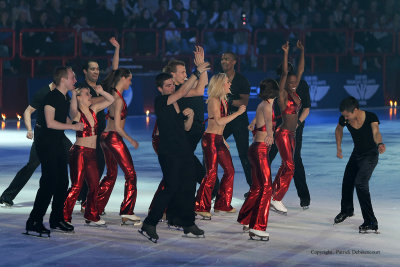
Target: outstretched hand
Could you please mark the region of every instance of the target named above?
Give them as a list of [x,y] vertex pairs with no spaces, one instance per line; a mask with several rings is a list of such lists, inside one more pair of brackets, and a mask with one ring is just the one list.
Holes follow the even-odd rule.
[[203,63],[204,63],[204,51],[203,47],[199,46],[195,46],[194,57],[195,55],[194,62],[196,66],[198,66]]
[[120,44],[118,42],[115,38],[116,37],[111,37],[109,40],[110,43],[116,48],[120,48]]
[[286,43],[282,45],[282,50],[286,53],[290,52],[289,51],[289,43],[287,40]]
[[299,39],[297,42],[297,48],[302,51],[304,51],[304,47],[301,41]]
[[210,70],[210,63],[208,62],[204,62],[202,63],[197,66],[197,70],[201,73],[204,73],[202,72],[206,71]]

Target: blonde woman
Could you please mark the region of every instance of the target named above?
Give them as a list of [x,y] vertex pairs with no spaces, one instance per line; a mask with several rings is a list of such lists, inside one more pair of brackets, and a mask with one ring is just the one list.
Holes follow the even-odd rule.
[[226,95],[231,92],[230,89],[231,83],[226,74],[220,73],[213,76],[209,83],[208,94],[209,97],[206,103],[208,104],[208,126],[202,138],[202,147],[205,160],[206,174],[197,192],[195,207],[195,213],[206,219],[211,219],[211,194],[216,181],[218,164],[220,164],[224,170],[224,174],[222,178],[220,188],[218,192],[214,206],[214,212],[220,211],[233,213],[237,211],[231,205],[233,191],[234,169],[230,153],[229,154],[228,146],[222,135],[226,124],[245,112],[246,106],[242,105],[235,113],[228,115],[227,106]]
[[99,174],[96,153],[96,145],[98,122],[96,114],[100,111],[111,105],[114,101],[114,97],[110,94],[104,91],[99,84],[94,89],[98,95],[104,96],[104,100],[92,105],[92,97],[89,88],[80,88],[76,89],[77,94],[76,97],[78,105],[78,111],[76,115],[72,120],[80,122],[84,125],[83,131],[76,131],[76,141],[70,150],[70,160],[69,164],[70,168],[71,183],[71,187],[68,191],[68,195],[64,203],[64,220],[70,223],[73,210],[76,202],[85,180],[88,186],[87,201],[84,216],[87,224],[92,223],[96,225],[105,225],[104,220],[100,219],[97,206],[97,197],[99,181]]

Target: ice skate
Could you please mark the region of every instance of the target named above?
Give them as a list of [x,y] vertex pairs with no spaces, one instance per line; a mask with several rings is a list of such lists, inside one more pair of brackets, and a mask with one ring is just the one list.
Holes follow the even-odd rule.
[[280,214],[287,215],[287,209],[282,202],[282,201],[271,200],[271,207],[273,208],[272,210]]
[[309,199],[308,201],[306,200],[301,200],[300,202],[300,206],[301,206],[303,210],[305,210],[309,209],[310,203]]
[[159,238],[158,234],[156,232],[156,227],[151,225],[147,224],[144,223],[141,228],[137,231],[144,236],[152,242],[155,243],[157,243],[157,241]]
[[269,241],[269,233],[265,232],[267,231],[263,231],[252,229],[249,230],[249,235],[251,240],[265,241]]
[[3,197],[0,197],[0,205],[4,207],[12,207],[14,204],[12,200],[9,200]]
[[364,222],[363,224],[359,226],[359,233],[365,234],[372,233],[379,234],[380,232],[378,230],[378,224],[376,223],[368,223]]
[[343,222],[346,218],[354,216],[354,213],[350,214],[346,214],[346,213],[341,212],[335,217],[334,222],[334,224],[337,224]]
[[232,213],[236,213],[236,209],[232,207],[231,209],[227,211],[214,208],[214,212],[217,213],[221,213],[219,212],[224,213],[228,213],[226,214]]
[[74,226],[70,223],[63,220],[57,222],[51,221],[50,222],[50,228],[53,230],[66,233],[73,233],[74,231]]
[[250,228],[248,224],[247,225],[243,225],[243,229],[242,227],[244,233],[249,232]]
[[195,211],[196,215],[198,215],[202,217],[201,219],[204,220],[211,220],[211,214],[210,212],[202,211]]
[[[36,222],[29,218],[26,223],[26,232],[22,234],[29,235],[39,237],[46,237],[41,235],[47,235],[48,239],[50,236],[50,230],[49,230],[46,228],[44,226],[42,222]],[[37,234],[29,233],[31,232],[35,232]]]
[[87,220],[87,219],[85,220],[86,226],[101,227],[107,227],[106,222],[104,220],[100,219],[97,221]]
[[122,221],[121,226],[124,225],[134,224],[132,225],[134,226],[138,226],[142,225],[141,218],[135,215],[136,214],[128,215],[124,214],[126,215],[121,215],[121,219]]
[[193,226],[185,227],[185,226],[183,227],[184,233],[186,237],[197,237],[195,238],[201,237],[205,238],[204,231],[201,229],[195,224],[191,225]]

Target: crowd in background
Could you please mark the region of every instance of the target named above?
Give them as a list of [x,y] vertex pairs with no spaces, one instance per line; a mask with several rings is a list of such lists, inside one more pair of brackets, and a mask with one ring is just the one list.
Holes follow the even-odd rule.
[[[346,35],[335,30],[342,29],[371,29],[384,31],[366,31],[355,34],[354,51],[365,52],[379,52],[391,50],[393,37],[389,31],[400,31],[400,1],[390,0],[243,0],[226,0],[222,1],[208,0],[73,0],[67,1],[55,0],[0,0],[0,28],[13,28],[17,35],[23,28],[49,29],[53,28],[74,29],[78,31],[83,28],[115,28],[120,31],[124,29],[155,29],[148,32],[129,34],[126,47],[133,47],[132,54],[148,55],[153,53],[156,46],[154,30],[162,32],[165,42],[167,55],[191,53],[193,45],[198,41],[199,36],[190,30],[180,30],[195,28],[199,33],[204,29],[204,45],[208,54],[215,54],[229,50],[244,56],[249,50],[248,33],[253,41],[257,29],[278,30],[290,30],[291,34],[283,37],[297,40],[296,31],[311,29],[332,29],[332,33],[327,37],[326,33],[307,33],[306,38],[307,49],[316,53],[323,52],[340,53],[348,49],[349,44],[344,40]],[[73,53],[74,41],[71,33],[49,32],[24,34],[24,42],[28,42],[30,46],[24,47],[24,53],[31,56],[54,55],[62,53]],[[95,31],[86,31],[82,34],[83,54],[90,56],[105,53],[107,40]],[[258,54],[275,53],[284,38],[273,32],[259,32],[256,44]],[[0,57],[6,57],[10,52],[10,32],[0,32]],[[379,60],[375,60],[374,67],[380,68]],[[213,29],[226,29],[226,32]],[[13,66],[5,65],[6,69]],[[233,29],[239,30],[233,33]]]

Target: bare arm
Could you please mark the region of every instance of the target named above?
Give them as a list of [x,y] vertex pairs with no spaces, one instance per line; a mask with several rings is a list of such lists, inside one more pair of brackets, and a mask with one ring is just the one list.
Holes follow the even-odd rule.
[[120,45],[116,39],[114,38],[116,37],[111,37],[109,41],[115,48],[113,57],[112,62],[112,70],[117,70],[119,66],[119,57]]
[[124,128],[122,128],[121,116],[121,112],[123,107],[123,103],[122,99],[118,98],[119,99],[115,100],[115,108],[114,117],[115,129],[119,135],[130,142],[135,149],[137,149],[139,145],[138,142],[128,135],[124,130]]
[[187,108],[181,112],[186,116],[187,116],[187,118],[184,122],[185,131],[190,131],[191,128],[193,123],[194,115],[194,111],[192,109],[188,108]]
[[311,108],[304,108],[299,118],[300,121],[303,122],[304,122],[308,115],[309,115],[310,109]]
[[29,105],[28,106],[25,110],[23,114],[24,122],[25,126],[27,130],[27,132],[26,137],[29,139],[33,139],[33,133],[31,123],[31,117],[32,113],[36,111],[36,109]]
[[342,143],[343,133],[343,129],[344,127],[339,124],[338,124],[335,130],[335,135],[337,150],[337,157],[341,159],[343,158],[341,145]]
[[[114,101],[114,99],[113,95],[109,94],[108,92],[104,91],[101,85],[97,85],[95,88],[96,92],[102,96],[103,97],[101,97],[103,101],[99,102],[95,102],[97,103],[91,105],[91,109],[96,113],[106,108],[111,105]],[[100,98],[99,96],[98,98]]]
[[70,104],[69,117],[72,118],[76,117],[79,112],[78,111],[77,96],[77,92],[74,90],[72,90],[71,93],[72,94]]
[[284,107],[286,104],[286,103],[288,95],[287,91],[285,89],[288,71],[288,58],[289,48],[289,44],[287,41],[282,47],[284,54],[282,65],[282,73],[280,78],[279,87],[279,103],[283,105]]
[[266,127],[267,135],[265,139],[265,143],[268,145],[272,145],[274,141],[273,137],[272,120],[272,104],[270,104],[266,103],[264,108],[263,109],[263,114]]
[[384,153],[386,149],[385,144],[383,144],[382,137],[379,129],[379,125],[378,122],[374,122],[370,124],[372,129],[374,142],[378,145],[378,150],[380,154]]
[[[188,94],[184,97],[203,96],[204,94],[204,90],[206,86],[208,83],[208,75],[206,71],[200,75],[200,76],[199,80],[194,84],[194,88],[188,92]],[[200,46],[196,46],[195,48],[194,55],[195,57],[194,62],[197,68],[200,64],[204,64],[204,49]]]
[[218,126],[224,126],[245,112],[246,108],[244,105],[240,106],[239,110],[232,114],[225,117],[221,117],[220,114],[220,100],[216,98],[211,98],[208,103],[209,116],[214,118],[214,120]]
[[239,94],[240,98],[241,99],[234,100],[232,101],[232,105],[236,107],[240,107],[242,105],[248,106],[249,96],[248,94]]
[[83,128],[83,124],[81,123],[73,124],[63,123],[59,122],[54,119],[55,115],[55,108],[49,105],[45,105],[44,109],[44,113],[46,122],[47,128],[58,130],[69,130],[69,129],[77,131],[78,130],[82,130]]
[[304,71],[305,64],[304,47],[299,39],[297,42],[297,48],[301,51],[300,56],[299,62],[298,65],[297,80],[296,89],[301,79],[302,75]]
[[253,131],[255,127],[256,121],[256,115],[254,118],[248,126],[248,129],[249,131]]

